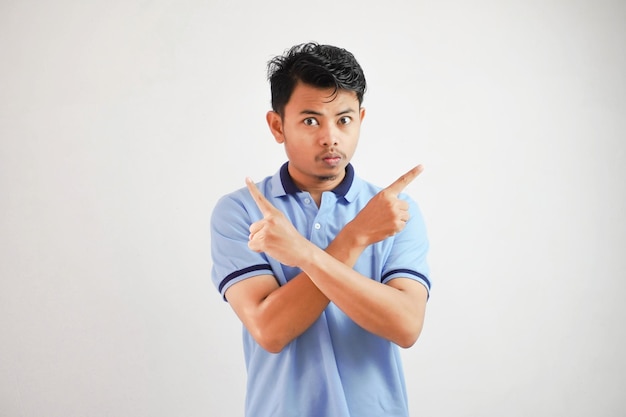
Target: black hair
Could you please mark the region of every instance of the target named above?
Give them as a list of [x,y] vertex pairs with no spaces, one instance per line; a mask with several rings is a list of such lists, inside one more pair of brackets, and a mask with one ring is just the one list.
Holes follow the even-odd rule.
[[322,45],[312,42],[293,46],[283,54],[274,58],[268,62],[268,78],[271,88],[271,104],[274,111],[282,115],[286,106],[297,83],[301,82],[319,88],[333,88],[333,92],[330,97],[332,101],[339,90],[355,91],[360,106],[362,103],[364,94],[366,90],[366,80],[362,69],[352,53],[344,49],[329,45]]

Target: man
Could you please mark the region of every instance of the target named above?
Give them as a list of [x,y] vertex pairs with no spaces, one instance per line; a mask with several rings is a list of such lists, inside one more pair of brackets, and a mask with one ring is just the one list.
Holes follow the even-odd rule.
[[408,416],[407,398],[399,348],[412,346],[421,332],[430,285],[426,256],[428,245],[424,224],[416,203],[400,191],[422,171],[419,165],[382,190],[358,178],[349,162],[356,148],[365,109],[361,106],[366,85],[362,69],[351,53],[336,47],[311,43],[296,46],[268,63],[273,109],[267,113],[267,123],[276,141],[284,146],[288,160],[276,173],[257,184],[246,178],[246,187],[223,197],[215,207],[211,220],[212,280],[243,323],[243,343],[248,376],[246,415],[250,417],[373,417]]

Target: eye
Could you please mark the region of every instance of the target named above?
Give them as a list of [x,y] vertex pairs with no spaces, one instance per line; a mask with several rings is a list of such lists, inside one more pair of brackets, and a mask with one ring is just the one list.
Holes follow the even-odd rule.
[[351,123],[352,119],[352,118],[348,116],[344,116],[339,119],[339,124],[346,125]]
[[303,120],[303,123],[308,126],[315,126],[319,124],[317,120],[314,118],[307,118]]

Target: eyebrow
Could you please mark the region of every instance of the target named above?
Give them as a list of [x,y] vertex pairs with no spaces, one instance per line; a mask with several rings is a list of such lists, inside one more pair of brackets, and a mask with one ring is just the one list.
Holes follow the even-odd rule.
[[[324,114],[320,112],[312,110],[306,109],[300,112],[301,115],[307,115],[324,116]],[[334,115],[339,116],[352,113],[356,113],[355,109],[349,108],[348,108]]]

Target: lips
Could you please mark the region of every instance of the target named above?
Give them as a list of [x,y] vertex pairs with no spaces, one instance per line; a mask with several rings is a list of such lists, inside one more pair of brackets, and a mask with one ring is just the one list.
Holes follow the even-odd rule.
[[320,157],[320,159],[330,166],[335,166],[340,163],[343,158],[343,155],[336,153],[326,153]]

